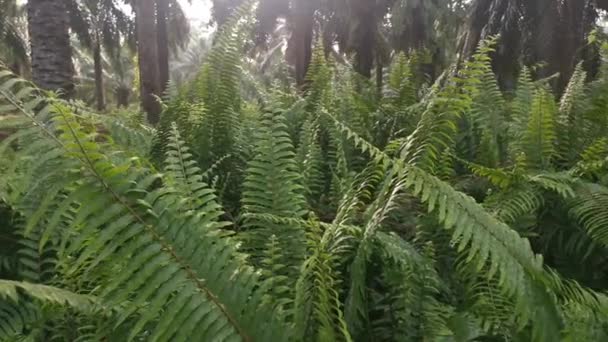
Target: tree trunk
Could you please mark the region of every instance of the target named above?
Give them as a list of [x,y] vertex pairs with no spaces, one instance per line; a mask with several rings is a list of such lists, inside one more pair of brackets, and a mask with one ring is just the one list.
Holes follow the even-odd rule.
[[93,51],[94,62],[95,84],[95,92],[97,108],[98,111],[102,111],[105,110],[105,99],[104,95],[103,74],[102,65],[101,48],[100,44],[99,37],[96,37],[95,45]]
[[157,124],[160,118],[161,107],[155,97],[161,95],[160,77],[159,73],[155,17],[155,13],[153,0],[136,0],[135,10],[136,14],[136,18],[138,49],[138,57],[140,77],[140,95],[142,108],[146,112],[149,123],[153,125]]
[[156,0],[156,6],[157,12],[156,16],[157,24],[157,39],[158,55],[159,75],[160,79],[161,93],[164,93],[167,87],[169,80],[169,48],[167,34],[168,36],[167,27],[167,15],[169,11],[168,5],[168,0]]
[[407,22],[401,24],[405,25],[405,27],[402,31],[396,43],[396,49],[409,54],[412,50],[418,50],[424,48],[427,44],[429,40],[429,30],[425,18],[427,15],[422,1],[418,1],[416,5],[412,9]]
[[129,88],[123,87],[118,87],[116,90],[116,98],[117,108],[127,108],[129,104],[130,90]]
[[566,87],[568,83],[576,65],[580,59],[585,42],[586,35],[585,28],[586,1],[578,0],[565,0],[562,5],[561,12],[561,22],[558,26],[559,46],[556,56],[557,68],[559,72],[559,77],[557,85],[558,92],[561,93]]
[[30,38],[32,65],[32,79],[42,89],[54,91],[60,91],[63,97],[70,98],[74,92],[74,70],[69,32],[69,17],[63,0],[29,0],[27,5],[28,17],[28,30]]
[[383,66],[380,61],[380,58],[377,58],[376,65],[376,69],[375,73],[376,79],[376,84],[378,100],[382,99],[383,95],[384,83],[384,75]]
[[294,53],[296,81],[298,85],[302,85],[305,83],[306,75],[312,56],[312,49],[313,29],[315,8],[312,0],[295,0],[293,15],[294,17],[293,33],[289,43],[290,43],[293,55]]
[[468,59],[476,52],[479,42],[491,36],[499,35],[500,39],[497,43],[495,52],[491,54],[493,71],[495,72],[501,90],[512,90],[515,86],[520,66],[520,58],[522,51],[522,37],[519,15],[526,22],[525,12],[521,10],[517,0],[477,0],[472,5],[472,9],[468,18],[467,29],[460,50],[460,56],[462,60]]
[[353,35],[356,40],[356,46],[355,63],[354,67],[356,72],[370,79],[374,61],[374,53],[376,42],[376,29],[377,25],[375,13],[375,1],[363,0],[359,0],[352,3],[351,5],[358,24]]
[[534,65],[541,62],[546,63],[544,67],[538,68],[536,77],[541,78],[548,77],[559,71],[557,70],[555,58],[559,50],[559,45],[557,37],[555,37],[560,20],[558,2],[553,0],[540,0],[532,2],[524,2],[524,11],[525,18],[524,23],[526,32],[532,33],[525,50],[532,53],[524,56],[524,64],[529,65]]
[[471,8],[467,19],[466,30],[460,45],[460,55],[463,60],[470,58],[474,53],[478,45],[480,40],[484,38],[482,34],[485,28],[487,27],[489,19],[489,13],[492,2],[484,0],[476,0],[471,4]]

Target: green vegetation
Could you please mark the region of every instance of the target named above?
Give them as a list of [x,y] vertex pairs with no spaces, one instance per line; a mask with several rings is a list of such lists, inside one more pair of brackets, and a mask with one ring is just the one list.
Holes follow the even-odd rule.
[[[596,76],[590,76],[582,61],[575,67],[563,90],[554,78],[542,78],[537,69],[522,66],[513,88],[504,89],[492,64],[505,37],[482,38],[473,54],[434,77],[428,71],[428,50],[395,53],[373,82],[360,70],[363,59],[350,66],[329,53],[321,40],[314,46],[301,88],[281,60],[270,71],[243,57],[252,33],[258,30],[253,1],[243,3],[227,14],[200,69],[180,84],[169,83],[166,97],[154,99],[163,110],[154,127],[136,109],[117,113],[95,113],[84,104],[42,90],[8,69],[0,70],[0,341],[247,341],[608,341],[608,100],[608,64],[603,59]],[[602,36],[589,43],[601,46]]]

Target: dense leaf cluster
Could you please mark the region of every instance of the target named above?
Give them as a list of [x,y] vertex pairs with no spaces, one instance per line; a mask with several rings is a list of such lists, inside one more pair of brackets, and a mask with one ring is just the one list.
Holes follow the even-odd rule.
[[471,60],[447,72],[432,85],[422,78],[416,56],[396,55],[380,92],[348,70],[327,60],[320,46],[313,55],[306,88],[300,92],[278,84],[252,94],[242,91],[241,47],[251,24],[247,4],[227,22],[199,75],[169,99],[157,130],[135,120],[92,114],[84,108],[49,97],[7,71],[0,72],[0,111],[13,114],[0,121],[0,128],[12,131],[1,143],[0,184],[2,246],[0,288],[0,340],[201,341],[597,341],[607,339],[608,289],[608,120],[607,114],[608,73],[590,83],[579,66],[564,94],[558,100],[544,81],[534,81],[524,67],[515,93],[501,93],[489,62],[495,40],[484,41]]

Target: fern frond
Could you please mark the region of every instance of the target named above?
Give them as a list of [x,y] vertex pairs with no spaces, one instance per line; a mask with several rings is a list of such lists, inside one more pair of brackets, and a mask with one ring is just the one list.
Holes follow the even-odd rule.
[[496,40],[481,41],[478,51],[457,77],[451,78],[448,83],[430,102],[428,107],[422,115],[417,128],[409,137],[402,148],[401,157],[409,163],[414,163],[431,172],[435,171],[437,161],[443,150],[452,147],[457,129],[457,123],[464,113],[470,110],[473,103],[473,98],[478,94],[478,86],[484,73],[488,68],[490,59],[489,55]]
[[601,178],[608,167],[608,138],[601,138],[591,143],[581,154],[581,159],[570,171],[573,175],[577,175],[585,177],[592,177]]
[[337,270],[338,254],[331,247],[333,240],[341,240],[343,244],[345,239],[341,237],[343,228],[334,225],[323,232],[320,225],[316,222],[311,220],[307,240],[310,255],[303,264],[300,275],[296,284],[295,309],[295,324],[296,336],[313,336],[313,339],[323,341],[353,341],[346,324],[342,310],[338,291],[340,278]]
[[383,98],[390,102],[397,108],[402,109],[414,104],[417,99],[416,88],[412,81],[413,76],[411,69],[411,64],[405,54],[399,53],[394,59],[391,65],[386,85],[383,92]]
[[[424,171],[414,166],[402,165],[405,173],[405,186],[427,206],[429,212],[434,212],[444,227],[452,231],[452,242],[460,253],[466,254],[466,260],[479,270],[487,266],[486,276],[490,279],[496,277],[503,291],[516,300],[518,304],[517,314],[523,316],[522,320],[541,319],[543,324],[557,324],[559,320],[548,296],[542,294],[542,285],[537,281],[543,277],[542,258],[533,252],[528,241],[522,238],[512,229],[489,214],[471,198],[456,191],[450,186]],[[529,307],[525,299],[531,290],[536,296],[540,296],[539,300],[547,301],[541,306]],[[547,333],[546,327],[539,327],[534,331],[539,334]],[[530,315],[537,310],[545,310],[542,315]],[[401,160],[394,161],[389,158],[389,162],[400,164]]]
[[332,71],[326,59],[323,44],[321,40],[317,40],[313,49],[310,63],[307,72],[306,79],[309,84],[306,95],[307,109],[309,113],[314,113],[321,108],[330,108],[331,102],[331,87]]
[[585,145],[586,124],[583,114],[585,112],[584,105],[586,99],[585,94],[585,88],[587,76],[580,63],[575,69],[568,85],[560,101],[559,112],[557,119],[557,126],[558,136],[556,149],[560,156],[568,165],[573,163],[581,152],[581,148]]
[[528,124],[520,145],[521,151],[525,152],[526,158],[532,168],[541,169],[546,169],[550,167],[552,159],[555,157],[555,142],[557,138],[555,124],[555,115],[556,113],[555,102],[552,95],[547,90],[540,88],[534,92]]
[[[394,341],[399,340],[416,340],[428,338],[436,338],[448,329],[448,322],[451,311],[445,304],[439,302],[437,298],[439,294],[442,281],[434,268],[432,254],[428,245],[424,247],[426,251],[420,252],[411,244],[394,234],[379,232],[374,237],[374,247],[381,256],[385,257],[384,275],[386,284],[389,286],[387,300],[391,310],[388,314],[390,318],[390,334],[386,340]],[[378,324],[372,324],[378,329]]]
[[585,230],[593,240],[607,247],[608,247],[608,189],[599,185],[585,183],[580,185],[576,189],[576,197],[574,197],[568,202],[569,208],[569,215],[577,221]]
[[204,181],[204,176],[185,143],[182,139],[179,131],[177,125],[173,122],[171,133],[168,139],[165,163],[165,171],[171,185],[181,193],[184,198],[188,199],[187,209],[197,211],[204,210],[206,216],[205,221],[210,222],[218,228],[222,226],[217,221],[223,213],[221,206],[217,203],[215,194]]
[[490,64],[484,64],[484,68],[483,72],[476,96],[473,99],[470,115],[472,126],[474,133],[473,137],[475,146],[472,147],[475,159],[481,164],[492,167],[499,166],[506,158],[506,134],[507,129],[506,122],[506,103],[500,90],[494,73]]
[[324,161],[320,144],[320,130],[318,126],[318,121],[312,118],[308,118],[302,127],[301,138],[297,152],[297,158],[299,166],[302,171],[302,183],[305,189],[307,198],[312,207],[315,208],[319,205],[319,200],[325,189],[325,181],[323,171]]
[[526,130],[529,120],[532,107],[532,103],[535,87],[529,67],[524,66],[521,71],[517,82],[514,99],[512,101],[510,105],[511,109],[511,120],[509,130],[509,134],[515,143],[509,146],[510,149],[511,159],[515,159],[516,156],[522,148],[517,142],[522,141],[522,137]]
[[467,167],[477,176],[485,178],[491,182],[495,186],[501,189],[506,189],[518,181],[522,177],[514,172],[509,172],[503,169],[497,168],[488,167],[481,165],[469,162],[465,160],[458,158],[458,161],[462,163]]
[[69,291],[50,286],[9,280],[0,280],[0,297],[5,300],[11,300],[17,303],[21,296],[25,295],[33,299],[39,300],[44,303],[50,303],[69,307],[83,312],[92,311],[95,305],[99,304],[97,299],[93,297],[74,293]]
[[375,235],[377,231],[390,212],[396,208],[398,197],[402,195],[402,191],[405,185],[403,179],[403,175],[397,167],[387,176],[377,197],[366,211],[367,216],[362,237],[350,268],[351,272],[349,291],[346,301],[345,308],[345,317],[348,323],[350,331],[355,335],[359,335],[361,330],[368,324],[369,318],[366,317],[368,312],[366,287],[367,271],[367,263],[371,255],[372,243]]
[[16,303],[0,300],[0,340],[5,341],[24,341],[28,337],[33,338],[37,336],[37,331],[32,331],[38,323],[44,319],[39,309],[35,304],[26,301]]
[[[268,111],[262,119],[262,125],[256,137],[253,160],[249,161],[243,186],[243,195],[242,199],[243,209],[246,214],[268,214],[282,217],[295,218],[302,218],[306,213],[306,204],[297,168],[294,149],[286,129],[282,112],[278,111]],[[245,219],[247,247],[255,257],[273,234],[279,239],[282,248],[290,251],[289,260],[284,260],[284,264],[296,267],[302,262],[304,256],[303,243],[305,236],[303,227],[296,225],[275,225],[262,221],[256,221],[252,215]]]
[[541,208],[544,203],[544,199],[541,190],[535,187],[525,186],[519,186],[509,190],[509,191],[499,193],[489,197],[484,203],[494,214],[498,220],[510,224],[518,222],[518,220],[529,215],[534,214]]
[[[241,63],[242,63],[241,52],[246,41],[245,37],[253,23],[252,15],[255,2],[247,0],[237,7],[223,27],[219,30],[212,49],[207,57],[206,62],[190,88],[191,102],[204,104],[205,109],[199,123],[193,130],[193,138],[197,145],[202,147],[197,158],[202,168],[207,168],[217,159],[233,152],[241,127],[240,117],[241,101],[239,87],[242,76]],[[225,170],[230,170],[231,165],[225,165]]]

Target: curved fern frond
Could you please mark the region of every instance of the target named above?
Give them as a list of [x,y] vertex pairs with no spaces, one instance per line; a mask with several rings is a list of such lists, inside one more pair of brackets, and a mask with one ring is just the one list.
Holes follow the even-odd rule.
[[218,229],[223,226],[230,224],[228,223],[221,224],[217,221],[223,214],[221,206],[217,203],[215,194],[204,181],[204,174],[198,166],[185,142],[182,139],[179,131],[177,125],[173,122],[171,133],[168,140],[165,163],[165,169],[169,184],[181,193],[184,198],[188,199],[188,203],[185,207],[189,210],[193,210],[200,214],[204,213],[205,217],[203,222]]
[[0,340],[5,341],[22,341],[29,337],[31,338],[36,336],[37,331],[32,331],[34,326],[38,325],[43,319],[43,315],[41,314],[39,308],[34,304],[28,301],[13,303],[14,302],[0,300]]
[[363,236],[355,253],[354,258],[350,267],[351,273],[349,292],[346,300],[345,309],[345,317],[349,325],[349,329],[354,335],[359,335],[361,330],[367,325],[368,317],[366,317],[368,312],[366,287],[367,271],[367,263],[371,255],[372,243],[376,232],[392,210],[396,209],[398,197],[401,196],[405,185],[402,172],[398,167],[389,172],[376,198],[367,210],[367,215],[370,216],[366,220],[363,232]]
[[608,189],[599,185],[583,183],[576,188],[576,197],[572,198],[568,203],[570,208],[569,215],[575,219],[585,230],[593,240],[608,248]]
[[25,282],[6,280],[0,280],[0,297],[6,300],[10,300],[18,302],[21,296],[25,295],[33,299],[39,300],[44,303],[50,303],[69,307],[84,312],[89,312],[95,309],[95,306],[99,304],[98,300],[95,297],[78,294],[65,290],[51,286],[36,284]]
[[575,161],[584,146],[588,137],[585,137],[586,125],[584,116],[582,115],[585,111],[584,106],[586,98],[585,93],[585,86],[587,75],[583,68],[579,62],[572,75],[570,81],[560,101],[559,112],[557,119],[557,124],[558,136],[556,149],[560,158],[570,164]]

